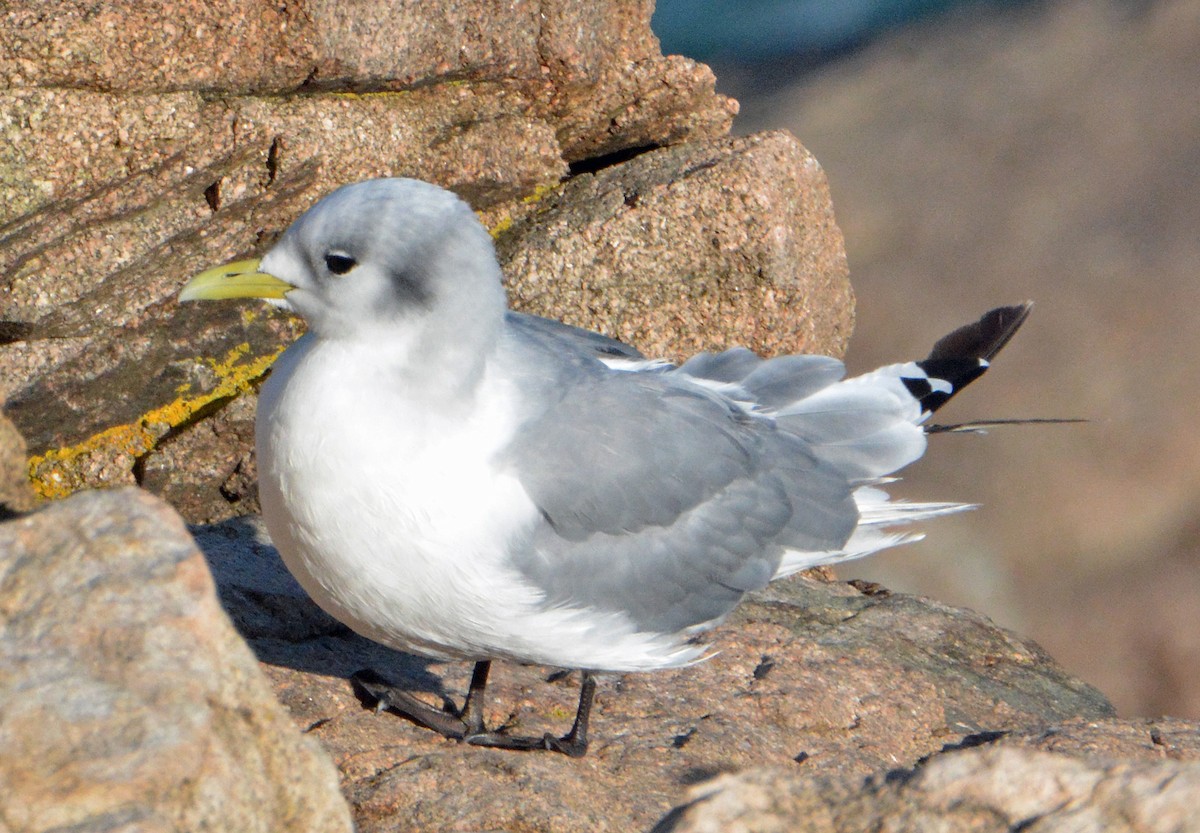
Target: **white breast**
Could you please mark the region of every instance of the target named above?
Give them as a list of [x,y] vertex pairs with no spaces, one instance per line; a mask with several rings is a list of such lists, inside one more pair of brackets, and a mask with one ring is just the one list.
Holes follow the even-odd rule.
[[[454,413],[439,412],[388,377],[357,346],[304,339],[286,351],[261,393],[257,429],[260,494],[264,518],[284,561],[308,593],[327,611],[364,635],[391,646],[433,655],[470,657],[486,653],[497,629],[495,619],[530,610],[540,597],[505,566],[508,547],[528,533],[538,514],[517,480],[494,469],[491,458],[510,438],[514,422],[492,384],[482,385],[474,407]],[[359,395],[330,397],[329,390],[354,391]]]

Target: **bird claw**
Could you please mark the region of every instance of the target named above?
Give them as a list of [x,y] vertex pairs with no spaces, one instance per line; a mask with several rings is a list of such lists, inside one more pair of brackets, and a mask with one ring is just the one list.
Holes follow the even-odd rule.
[[359,671],[351,676],[351,682],[359,691],[375,701],[373,708],[376,713],[391,711],[409,719],[448,738],[463,740],[470,732],[468,725],[457,712],[436,708],[423,702],[407,692],[397,688],[370,671]]
[[585,756],[588,749],[588,743],[586,739],[573,738],[569,735],[558,738],[548,734],[543,737],[546,750],[560,752],[572,758],[581,758]]
[[595,680],[591,674],[584,672],[580,696],[580,704],[573,727],[565,736],[557,737],[548,733],[541,736],[516,736],[507,734],[508,723],[498,729],[488,730],[484,725],[482,701],[490,663],[483,660],[476,665],[467,699],[462,709],[457,709],[448,703],[443,709],[437,709],[389,683],[372,670],[362,670],[350,676],[351,682],[362,695],[373,700],[376,713],[387,709],[445,737],[476,746],[522,751],[546,751],[557,752],[573,758],[583,757],[588,750],[587,725],[595,689]]
[[462,740],[470,745],[519,751],[545,751],[558,752],[574,758],[583,757],[586,753],[588,746],[586,740],[579,740],[568,735],[560,738],[548,733],[540,737],[532,736],[512,736],[492,731],[488,731],[467,736]]

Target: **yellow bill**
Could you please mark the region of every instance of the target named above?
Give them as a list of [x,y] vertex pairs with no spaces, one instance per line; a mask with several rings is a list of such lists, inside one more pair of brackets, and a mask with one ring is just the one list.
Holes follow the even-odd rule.
[[272,275],[259,271],[260,259],[248,259],[227,264],[209,269],[193,277],[180,292],[178,301],[205,300],[215,300],[237,298],[283,299],[286,293],[295,287]]

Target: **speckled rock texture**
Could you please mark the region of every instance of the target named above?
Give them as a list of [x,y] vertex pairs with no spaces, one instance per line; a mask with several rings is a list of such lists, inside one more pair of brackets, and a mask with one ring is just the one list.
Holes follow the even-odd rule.
[[29,483],[26,445],[23,437],[13,424],[4,414],[0,412],[0,521],[10,515],[31,509],[34,504],[34,493]]
[[[514,303],[533,312],[578,320],[595,318],[607,322],[607,331],[652,355],[683,359],[697,352],[744,342],[767,354],[798,352],[842,354],[851,333],[845,311],[854,305],[849,285],[841,278],[845,268],[842,238],[834,220],[826,180],[816,160],[787,133],[771,132],[743,138],[686,144],[641,155],[627,163],[576,177],[527,208],[497,243],[510,278]],[[776,169],[791,172],[783,178],[770,175]]]
[[178,515],[168,505],[138,489],[83,493],[0,526],[0,828],[7,831],[128,830],[350,831],[350,812],[338,789],[338,774],[320,743],[304,735],[277,701],[253,654],[234,630],[218,602],[210,572]]
[[452,188],[472,204],[496,237],[515,306],[632,339],[647,352],[677,355],[701,345],[843,353],[853,316],[842,238],[835,225],[824,175],[811,155],[786,133],[727,139],[736,103],[715,93],[710,70],[687,59],[663,56],[649,28],[650,2],[442,3],[434,15],[427,4],[257,1],[216,5],[54,2],[0,12],[0,179],[0,395],[29,448],[33,484],[43,497],[62,497],[82,487],[140,483],[171,499],[193,522],[230,517],[256,508],[253,462],[242,412],[227,413],[230,403],[251,394],[279,350],[298,335],[300,323],[256,304],[182,309],[173,298],[185,279],[202,268],[263,250],[299,213],[337,185],[378,175],[416,176]]
[[519,121],[528,114],[552,124],[569,162],[631,147],[679,140],[691,133],[728,129],[730,105],[712,92],[711,72],[684,58],[662,55],[648,24],[653,5],[649,0],[610,0],[600,3],[463,0],[436,4],[367,0],[348,4],[331,0],[180,2],[147,3],[119,0],[98,6],[79,0],[49,0],[35,5],[7,7],[0,18],[0,87],[77,89],[144,96],[188,91],[222,96],[338,92],[418,91],[447,86],[496,100],[498,91],[516,95],[506,108]]
[[1191,833],[1200,829],[1195,803],[1200,793],[1200,761],[1193,757],[1187,764],[1171,760],[1120,762],[1077,758],[1032,749],[971,748],[940,755],[915,769],[890,773],[887,778],[808,778],[780,770],[758,770],[721,777],[693,789],[688,799],[654,827],[652,833],[763,833],[798,829],[815,833],[867,833],[871,831],[967,830],[982,833],[1008,833],[1015,830],[1050,833]]
[[[822,168],[788,133],[727,136],[737,104],[715,93],[708,68],[662,53],[649,28],[649,0],[401,3],[390,1],[47,2],[0,7],[0,392],[13,429],[0,420],[0,500],[11,519],[0,526],[0,830],[226,830],[499,831],[740,829],[691,814],[721,802],[738,811],[743,781],[715,781],[687,802],[688,789],[721,774],[772,786],[757,829],[803,829],[814,801],[845,801],[886,830],[897,807],[935,828],[986,810],[1011,827],[1024,823],[996,773],[1010,773],[1033,794],[1034,772],[1049,773],[1071,806],[1135,815],[1152,800],[1168,820],[1178,794],[1193,795],[1194,724],[1116,722],[1108,701],[1029,642],[973,613],[871,587],[796,577],[754,596],[712,635],[716,656],[689,670],[602,679],[584,759],[464,747],[360,701],[346,677],[368,667],[436,702],[462,699],[469,669],[392,652],[353,634],[316,608],[285,571],[256,519],[253,419],[257,385],[302,323],[256,303],[178,306],[177,289],[202,267],[263,251],[299,213],[340,183],[382,175],[420,176],[469,199],[494,237],[513,306],[592,327],[667,357],[739,343],[764,351],[844,352],[854,316],[845,257]],[[573,714],[578,679],[535,666],[497,665],[486,719],[522,732],[563,731]],[[24,454],[41,499],[67,498],[36,510],[15,464]],[[153,491],[195,524],[203,560],[172,510]],[[1104,804],[1105,784],[1125,804]],[[79,493],[122,483],[145,487]],[[1099,784],[1089,800],[1075,785]]]
[[[648,829],[684,797],[688,786],[720,774],[768,765],[788,769],[800,778],[864,776],[910,766],[942,749],[1015,735],[1032,727],[1044,733],[1072,719],[1107,722],[1113,709],[1099,692],[1065,673],[1035,645],[995,626],[977,614],[874,588],[795,577],[754,595],[711,637],[716,656],[690,669],[602,678],[592,721],[592,748],[583,760],[481,749],[449,741],[390,713],[376,713],[356,696],[346,677],[365,667],[438,703],[463,700],[470,668],[464,663],[440,663],[390,651],[353,634],[319,610],[287,574],[257,518],[240,518],[196,529],[197,541],[208,557],[224,605],[259,657],[295,720],[322,740],[338,764],[360,831],[483,829],[543,831]],[[573,715],[579,677],[557,678],[551,669],[500,663],[492,670],[487,719],[521,734],[564,733]],[[1163,732],[1167,738],[1186,737],[1188,730],[1178,727]],[[1139,748],[1153,749],[1148,730],[1142,730]]]

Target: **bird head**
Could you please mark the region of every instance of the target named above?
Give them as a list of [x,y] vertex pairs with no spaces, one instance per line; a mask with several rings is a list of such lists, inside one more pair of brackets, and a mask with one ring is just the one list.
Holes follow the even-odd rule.
[[251,297],[265,299],[301,314],[317,338],[380,341],[393,337],[411,340],[441,332],[461,338],[464,329],[498,329],[505,305],[500,273],[490,236],[464,201],[445,189],[413,179],[388,178],[347,185],[329,194],[300,216],[261,259],[244,260],[207,270],[193,278],[180,293],[180,301]]

